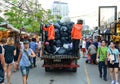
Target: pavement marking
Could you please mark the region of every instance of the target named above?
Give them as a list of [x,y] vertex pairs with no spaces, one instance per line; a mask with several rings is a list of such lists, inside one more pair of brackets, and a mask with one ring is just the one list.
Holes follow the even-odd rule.
[[89,75],[87,70],[86,63],[84,63],[84,67],[87,80],[87,84],[91,84],[90,81]]

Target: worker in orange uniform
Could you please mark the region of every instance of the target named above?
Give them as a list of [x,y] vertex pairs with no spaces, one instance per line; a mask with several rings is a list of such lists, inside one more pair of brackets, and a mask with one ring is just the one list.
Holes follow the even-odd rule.
[[77,24],[74,25],[71,32],[71,36],[73,41],[73,55],[76,56],[80,56],[78,55],[79,53],[79,45],[80,41],[82,38],[82,30],[83,26],[82,23],[83,25],[83,20],[79,20],[78,19]]
[[55,30],[52,22],[50,20],[49,24],[49,27],[47,28],[44,27],[46,26],[43,26],[43,30],[48,32],[48,38],[50,49],[51,52],[49,53],[53,54],[54,52],[54,45],[53,47],[54,43],[55,35]]

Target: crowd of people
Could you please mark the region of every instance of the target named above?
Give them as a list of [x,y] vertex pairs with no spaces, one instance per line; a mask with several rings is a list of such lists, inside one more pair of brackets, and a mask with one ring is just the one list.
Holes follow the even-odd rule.
[[[98,67],[100,78],[103,78],[106,82],[107,80],[107,66],[109,67],[111,79],[112,80],[111,84],[119,84],[118,79],[118,72],[120,65],[120,48],[117,46],[116,48],[116,43],[112,42],[113,41],[109,42],[109,43],[104,40],[95,39],[89,38],[87,39],[82,37],[83,20],[78,20],[77,24],[74,24],[71,32],[72,46],[73,50],[72,55],[77,56],[79,56],[79,48],[80,46],[80,51],[82,50],[83,55],[82,55],[84,59],[86,56],[86,55],[88,56],[86,62],[89,63],[94,64],[98,64]],[[0,83],[3,84],[4,84],[4,80],[6,77],[7,81],[7,84],[11,84],[11,70],[14,64],[14,72],[15,72],[20,68],[22,76],[23,82],[23,84],[27,84],[27,81],[30,68],[36,67],[36,58],[37,56],[40,57],[40,54],[41,44],[39,40],[39,39],[34,38],[30,39],[21,39],[21,42],[17,42],[15,43],[14,39],[11,37],[9,37],[6,42],[5,39],[0,40]],[[43,30],[48,32],[48,41],[50,46],[51,52],[50,52],[52,55],[53,51],[53,44],[55,37],[55,32],[54,27],[52,23],[49,24],[51,25],[47,28],[46,29],[44,25],[43,28]]]
[[[106,82],[107,80],[107,68],[109,68],[111,80],[112,80],[111,84],[119,84],[118,79],[119,75],[118,71],[119,73],[120,63],[120,46],[115,44],[117,43],[116,42],[110,41],[109,43],[105,40],[98,40],[96,39],[94,40],[90,38],[85,41],[85,37],[82,42],[82,45],[84,46],[86,45],[85,49],[84,47],[82,47],[83,57],[85,56],[85,52],[87,56],[87,58],[86,63],[95,64],[99,65],[98,66],[98,67],[100,78],[103,78]],[[86,52],[84,51],[88,51]]]
[[[23,84],[27,84],[27,81],[30,68],[32,68],[37,67],[36,62],[36,58],[37,56],[40,57],[40,52],[41,44],[39,40],[38,39],[38,42],[36,38],[29,39],[25,39],[19,42],[15,43],[15,39],[11,37],[10,37],[6,39],[1,39],[0,42],[0,84],[4,84],[4,80],[7,79],[7,84],[11,84],[11,71],[15,72],[20,69],[22,75],[23,83]],[[14,67],[14,70],[12,70],[12,67]]]

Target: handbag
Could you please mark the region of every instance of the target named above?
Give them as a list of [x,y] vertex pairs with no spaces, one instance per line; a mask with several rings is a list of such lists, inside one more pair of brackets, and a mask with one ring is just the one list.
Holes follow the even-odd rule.
[[112,61],[113,62],[117,61],[116,60],[116,59],[115,55],[111,49],[110,48],[111,53],[110,58]]

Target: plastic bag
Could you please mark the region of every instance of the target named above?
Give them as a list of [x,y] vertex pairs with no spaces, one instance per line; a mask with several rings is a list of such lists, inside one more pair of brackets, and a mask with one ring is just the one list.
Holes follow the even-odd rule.
[[67,53],[65,48],[61,47],[56,53],[58,55],[65,55]]

